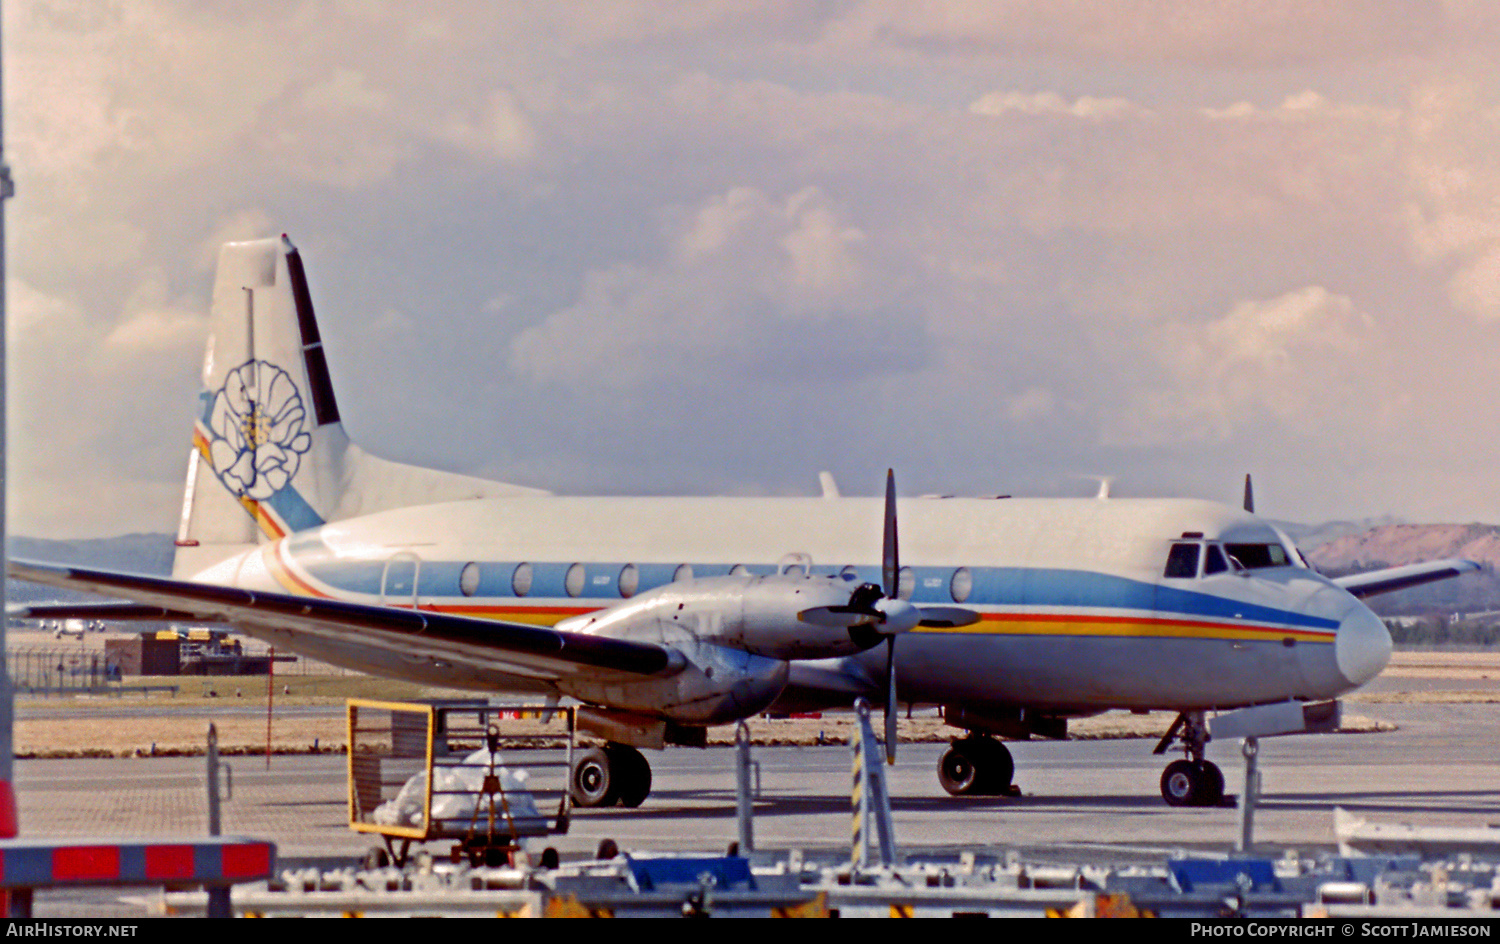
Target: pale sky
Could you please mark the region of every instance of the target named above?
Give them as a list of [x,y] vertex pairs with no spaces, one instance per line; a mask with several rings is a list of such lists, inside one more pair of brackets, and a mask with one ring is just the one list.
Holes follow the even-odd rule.
[[874,494],[893,465],[904,493],[1091,495],[1090,475],[1113,476],[1115,495],[1185,495],[1237,502],[1243,473],[1253,471],[1262,512],[1301,522],[1390,514],[1417,521],[1500,521],[1500,411],[1492,381],[1500,351],[1500,5],[1488,0],[1121,0],[468,3],[19,1],[4,4],[5,146],[19,193],[8,205],[11,530],[44,538],[173,530],[180,502],[215,254],[222,240],[289,233],[305,259],[347,430],[377,455],[577,494],[811,494],[828,468],[847,494]]

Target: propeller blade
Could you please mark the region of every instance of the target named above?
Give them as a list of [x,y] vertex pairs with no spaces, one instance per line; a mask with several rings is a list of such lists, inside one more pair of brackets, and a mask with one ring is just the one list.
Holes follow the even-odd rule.
[[885,499],[882,565],[883,591],[886,598],[895,599],[898,595],[898,584],[900,568],[898,546],[896,512],[896,496],[893,469],[888,469]]
[[885,752],[888,765],[894,765],[896,751],[897,731],[896,679],[895,660],[895,635],[888,638],[887,651],[887,665],[886,669],[887,687],[884,722]]
[[1245,476],[1243,506],[1245,511],[1252,514],[1255,512],[1251,476],[1248,472]]

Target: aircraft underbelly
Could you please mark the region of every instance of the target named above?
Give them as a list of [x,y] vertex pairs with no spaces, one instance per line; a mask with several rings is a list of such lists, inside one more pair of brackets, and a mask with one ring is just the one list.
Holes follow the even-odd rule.
[[[1016,705],[1062,711],[1117,708],[1170,709],[1226,707],[1303,698],[1321,698],[1334,693],[1307,684],[1297,650],[1332,650],[1328,644],[1298,643],[1289,648],[1280,641],[1124,637],[922,633],[903,638],[898,645],[900,698],[931,703]],[[1324,652],[1321,661],[1330,661],[1332,652]]]

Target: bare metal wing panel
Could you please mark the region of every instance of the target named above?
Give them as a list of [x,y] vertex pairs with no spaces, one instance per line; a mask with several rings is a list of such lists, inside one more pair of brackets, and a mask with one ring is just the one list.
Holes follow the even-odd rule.
[[[483,673],[514,675],[538,681],[581,678],[599,681],[638,679],[670,672],[680,667],[680,656],[672,649],[654,644],[607,638],[535,626],[415,610],[222,587],[164,578],[18,561],[10,562],[9,576],[51,586],[84,590],[134,601],[130,607],[158,608],[150,618],[177,618],[229,624],[259,636],[284,638],[318,651],[360,654],[373,663],[389,657],[452,663]],[[81,614],[91,609],[86,603],[78,607]]]

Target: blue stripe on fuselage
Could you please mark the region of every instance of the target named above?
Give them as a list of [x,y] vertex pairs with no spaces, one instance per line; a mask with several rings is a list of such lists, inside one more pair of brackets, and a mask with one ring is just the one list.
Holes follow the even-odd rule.
[[[962,605],[973,607],[1028,607],[1155,612],[1158,616],[1191,619],[1230,619],[1318,630],[1337,630],[1337,621],[1192,590],[1094,572],[1055,568],[971,567],[972,593]],[[586,581],[580,597],[568,597],[563,583],[571,562],[529,562],[534,572],[530,592],[519,598],[511,588],[511,576],[521,561],[476,562],[481,577],[474,596],[464,596],[459,587],[460,574],[468,561],[421,561],[419,596],[472,604],[483,601],[524,599],[538,604],[572,599],[604,604],[619,599],[617,578],[624,563],[586,562]],[[386,561],[337,559],[317,530],[288,538],[287,555],[310,576],[340,593],[379,596]],[[913,604],[954,605],[948,590],[956,567],[914,567]],[[677,565],[640,564],[639,593],[670,583]],[[728,564],[692,564],[696,577],[716,576],[728,573]],[[856,582],[878,582],[879,567],[857,566]],[[776,565],[750,565],[751,573],[775,574]]]

